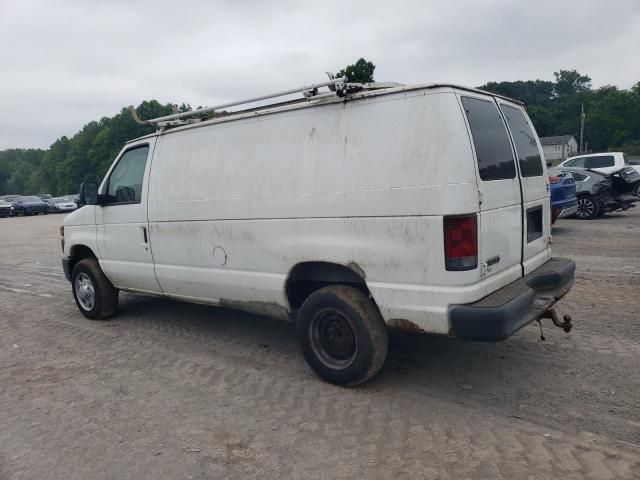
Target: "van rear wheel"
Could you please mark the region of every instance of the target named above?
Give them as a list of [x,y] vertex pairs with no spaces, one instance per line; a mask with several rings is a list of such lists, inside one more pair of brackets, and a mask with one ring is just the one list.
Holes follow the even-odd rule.
[[343,285],[327,286],[316,291],[305,300],[298,314],[297,331],[302,350],[306,360],[317,375],[328,382],[339,385],[357,385],[370,379],[380,370],[386,358],[388,346],[387,328],[376,306],[365,293],[355,288]]
[[99,320],[106,319],[114,314],[118,305],[118,291],[110,282],[101,269],[96,259],[92,258],[87,258],[80,261],[74,266],[72,274],[72,288],[75,301],[81,313],[86,317],[93,320]]

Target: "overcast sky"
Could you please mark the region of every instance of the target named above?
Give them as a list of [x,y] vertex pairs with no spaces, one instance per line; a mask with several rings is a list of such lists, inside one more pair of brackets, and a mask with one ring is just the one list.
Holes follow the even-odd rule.
[[594,87],[610,84],[626,89],[640,80],[640,0],[526,1],[483,1],[479,0],[433,1],[370,0],[361,2],[236,0],[232,1],[144,1],[128,0],[90,1],[0,0],[0,149],[18,147],[47,147],[61,135],[71,136],[87,122],[117,113],[121,107],[147,99],[196,105],[208,105],[323,81],[325,70],[337,70],[361,57],[374,62],[376,80],[407,83],[446,82],[476,86],[492,80],[552,79],[554,70],[574,68],[592,77]]

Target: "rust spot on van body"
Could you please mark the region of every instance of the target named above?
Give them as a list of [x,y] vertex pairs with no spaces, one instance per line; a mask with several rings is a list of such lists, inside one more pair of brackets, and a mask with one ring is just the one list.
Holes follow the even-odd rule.
[[355,262],[351,262],[346,265],[346,266],[356,273],[358,275],[364,280],[366,280],[366,274],[364,270],[356,263]]
[[244,311],[250,313],[269,317],[287,321],[293,321],[293,318],[286,308],[274,302],[261,302],[257,301],[253,302],[233,301],[234,300],[220,299],[219,304],[224,307],[236,310]]
[[414,323],[405,319],[390,319],[388,323],[389,327],[396,328],[401,330],[413,332],[424,333],[425,331],[420,327]]

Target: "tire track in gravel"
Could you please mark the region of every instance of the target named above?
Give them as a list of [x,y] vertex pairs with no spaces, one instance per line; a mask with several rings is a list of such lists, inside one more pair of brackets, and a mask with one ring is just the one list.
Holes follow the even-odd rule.
[[[489,414],[489,421],[473,418],[472,422],[463,421],[475,416],[459,410],[446,399],[429,398],[404,391],[390,398],[388,389],[347,390],[329,386],[312,378],[297,378],[276,369],[252,368],[229,357],[216,357],[216,365],[208,357],[175,351],[156,341],[148,341],[142,345],[134,338],[106,333],[103,329],[80,326],[71,321],[39,325],[40,333],[81,344],[99,346],[109,352],[109,357],[124,358],[123,366],[130,362],[146,366],[145,374],[214,392],[216,400],[227,402],[237,413],[286,424],[285,430],[293,437],[304,437],[318,427],[358,440],[344,451],[344,461],[355,471],[368,472],[372,478],[399,474],[409,466],[443,478],[452,478],[491,471],[499,472],[507,478],[515,478],[535,472],[550,476],[573,475],[577,478],[625,478],[640,467],[640,453],[634,448],[610,448],[603,445],[613,442],[605,437],[591,436],[575,438],[557,430],[547,430],[525,422],[514,424]],[[37,442],[62,441],[65,431],[37,435]],[[297,450],[288,436],[265,447],[267,451],[281,447]],[[56,417],[64,420],[63,424],[74,425],[69,411],[56,404]],[[449,413],[434,424],[430,420],[434,410]],[[106,426],[93,419],[91,428],[100,431]],[[487,458],[483,456],[486,451],[498,453]],[[126,355],[136,349],[135,356]],[[376,465],[369,464],[372,457]]]
[[[109,338],[125,337],[142,350],[157,344],[166,344],[165,349],[200,356],[203,363],[216,361],[221,355],[247,367],[255,366],[258,358],[262,368],[271,370],[275,369],[305,371],[293,334],[292,327],[281,322],[214,308],[139,297],[128,297],[134,307],[129,309],[126,302],[119,316],[112,323],[88,322],[77,313],[71,299],[59,311],[56,330],[74,329],[86,338],[103,335]],[[499,346],[501,352],[515,356],[530,358],[536,371],[548,369],[549,362],[564,365],[563,369],[580,372],[582,358],[571,364],[572,355],[567,356],[567,350],[590,351],[578,340],[557,335],[541,345],[533,336],[529,342],[520,335]],[[419,352],[428,352],[436,348],[434,355],[448,357],[459,351],[469,362],[484,350],[496,355],[493,345],[465,344],[436,337],[418,338],[418,355],[425,357],[427,362],[432,362],[432,358]],[[633,351],[629,352],[624,345],[612,343],[617,349],[608,350],[602,340],[595,351],[596,357],[588,356],[588,362],[595,365],[606,362],[600,356],[616,354],[630,362],[635,362]],[[399,361],[401,370],[411,370],[413,366],[404,364],[402,351],[399,356],[391,354],[385,370],[396,370]],[[621,418],[609,416],[609,424],[620,424],[621,431],[629,430],[628,413]],[[171,318],[173,310],[187,313],[180,319]],[[410,377],[423,384],[419,369]],[[429,369],[442,379],[437,365]],[[270,349],[263,343],[267,337],[273,344]],[[447,392],[437,387],[436,393],[441,396]],[[240,318],[229,319],[224,317],[240,315]],[[588,374],[583,381],[591,383]],[[279,333],[273,343],[274,331]],[[47,305],[47,312],[51,312],[51,305]],[[460,398],[450,394],[451,399]],[[393,379],[387,375],[385,381]],[[638,347],[633,344],[629,344],[634,349]],[[122,355],[127,355],[125,347]],[[446,371],[446,361],[442,366]],[[149,308],[148,315],[143,314]]]

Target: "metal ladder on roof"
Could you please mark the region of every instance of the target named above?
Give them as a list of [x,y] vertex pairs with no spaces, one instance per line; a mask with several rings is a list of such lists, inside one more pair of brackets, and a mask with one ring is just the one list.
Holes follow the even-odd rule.
[[[130,105],[129,109],[134,120],[141,125],[150,125],[162,130],[169,126],[187,125],[200,122],[209,119],[208,115],[225,108],[248,104],[298,93],[302,93],[303,97],[309,100],[330,96],[344,97],[350,94],[365,90],[377,90],[402,86],[402,84],[391,82],[349,83],[346,76],[335,78],[332,73],[326,72],[330,80],[325,82],[314,84],[241,100],[229,102],[209,107],[200,108],[184,112],[174,113],[170,115],[144,120],[139,117],[134,107]],[[227,115],[246,113],[246,109],[235,112],[228,112]],[[328,92],[320,93],[320,88],[328,87]]]

